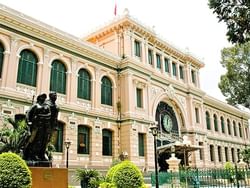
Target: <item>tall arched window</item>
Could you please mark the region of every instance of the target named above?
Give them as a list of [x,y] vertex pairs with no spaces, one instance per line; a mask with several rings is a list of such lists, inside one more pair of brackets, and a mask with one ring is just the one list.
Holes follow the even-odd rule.
[[101,81],[102,81],[101,90],[101,104],[104,104],[112,106],[112,84],[109,78],[105,76],[104,76]]
[[4,45],[3,47],[2,43],[0,43],[0,77],[1,79],[2,71],[4,57]]
[[80,154],[89,154],[89,147],[90,135],[90,131],[89,127],[83,125],[79,125],[78,128],[78,138],[77,153]]
[[63,150],[63,137],[64,123],[63,123],[59,121],[57,127],[58,125],[57,129],[58,130],[53,133],[52,141],[51,141],[53,144],[55,148],[56,152],[62,152]]
[[65,94],[66,92],[66,70],[65,66],[62,62],[58,60],[54,60],[52,63],[51,73],[50,84],[50,91],[53,91],[59,93]]
[[112,156],[112,132],[110,130],[104,129],[102,131],[102,153],[103,155]]
[[242,128],[240,123],[238,123],[239,131],[239,136],[242,137]]
[[218,131],[218,122],[216,114],[213,115],[214,121],[214,130],[217,131]]
[[78,73],[78,83],[77,94],[78,98],[87,99],[85,100],[90,100],[91,96],[91,80],[90,82],[91,78],[90,75],[87,70],[83,69],[80,69]]
[[23,50],[20,54],[19,64],[18,65],[18,69],[17,82],[23,84],[29,85],[32,86],[36,86],[37,72],[37,65],[38,59],[37,57],[32,51],[28,50]]
[[233,123],[234,136],[237,136],[237,133],[236,124],[234,120]]
[[209,112],[207,110],[206,112],[206,121],[207,129],[210,130],[211,130],[210,116]]
[[220,121],[221,119],[221,127],[222,133],[225,133],[225,127],[224,123],[224,119],[221,115]]
[[227,119],[227,126],[228,134],[231,135],[231,124],[229,119]]

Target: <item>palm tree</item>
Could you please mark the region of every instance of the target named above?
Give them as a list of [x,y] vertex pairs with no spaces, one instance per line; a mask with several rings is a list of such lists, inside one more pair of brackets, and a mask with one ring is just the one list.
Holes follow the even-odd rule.
[[15,115],[15,120],[14,120],[8,116],[4,116],[3,119],[4,122],[3,125],[2,129],[0,129],[0,153],[7,152],[11,152],[19,154],[22,154],[22,151],[25,146],[30,135],[30,132],[28,127],[26,123],[25,115],[23,114],[18,114],[20,115]]

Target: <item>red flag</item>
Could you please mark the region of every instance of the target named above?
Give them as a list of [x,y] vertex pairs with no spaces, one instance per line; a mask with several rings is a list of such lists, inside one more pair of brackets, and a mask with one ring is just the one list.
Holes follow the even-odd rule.
[[115,3],[114,12],[115,17],[117,13],[117,3]]

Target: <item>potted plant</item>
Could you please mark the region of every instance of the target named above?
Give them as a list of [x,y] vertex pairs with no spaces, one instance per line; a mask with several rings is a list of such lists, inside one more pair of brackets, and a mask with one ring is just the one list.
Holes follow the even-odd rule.
[[99,184],[101,180],[101,178],[99,172],[94,169],[82,169],[78,168],[80,169],[76,169],[75,178],[76,181],[80,181],[81,188],[98,188]]

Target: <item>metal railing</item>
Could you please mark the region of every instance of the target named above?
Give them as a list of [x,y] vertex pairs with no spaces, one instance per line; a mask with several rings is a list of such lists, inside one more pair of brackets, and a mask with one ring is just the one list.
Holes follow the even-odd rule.
[[[160,172],[158,175],[159,180],[159,184],[163,186],[165,188],[175,188],[180,187],[187,188],[206,188],[216,187],[223,188],[250,188],[250,169],[241,169],[235,168],[233,169],[228,170],[222,169],[195,169],[181,170],[178,172]],[[151,183],[154,187],[155,183],[155,177],[153,172],[151,175]]]

